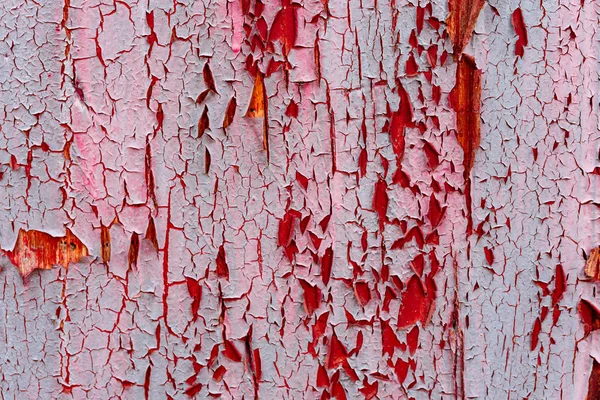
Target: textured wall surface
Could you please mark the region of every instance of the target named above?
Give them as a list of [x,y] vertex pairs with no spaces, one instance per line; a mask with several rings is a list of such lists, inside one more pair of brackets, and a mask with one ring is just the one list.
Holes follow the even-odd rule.
[[221,397],[227,399],[443,399],[600,399],[600,302],[596,281],[600,280],[600,240],[596,223],[600,217],[599,33],[600,3],[591,0],[3,0],[0,5],[0,395],[4,399],[173,399]]

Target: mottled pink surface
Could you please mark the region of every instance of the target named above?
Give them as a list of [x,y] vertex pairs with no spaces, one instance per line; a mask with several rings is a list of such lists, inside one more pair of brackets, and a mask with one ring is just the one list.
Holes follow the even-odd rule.
[[[600,313],[583,322],[577,310],[582,299],[599,308],[596,283],[583,275],[586,258],[598,244],[598,175],[599,3],[588,0],[509,1],[489,0],[475,19],[474,32],[459,55],[446,30],[447,0],[337,1],[153,1],[51,0],[41,2],[6,0],[0,6],[0,247],[5,254],[13,250],[20,229],[63,237],[68,228],[90,251],[78,262],[21,276],[6,255],[0,259],[0,392],[5,399],[90,398],[94,399],[241,398],[273,399],[368,398],[597,399],[600,395],[594,360],[599,360]],[[448,95],[458,83],[473,91],[473,82],[456,82],[458,59],[469,55],[481,73],[480,142],[472,147],[473,167],[465,171],[461,132],[474,137],[474,123],[464,131]],[[257,74],[265,74],[264,117],[245,117]],[[110,227],[110,261],[102,261],[101,225]],[[158,250],[147,235],[150,217],[155,221]],[[197,128],[205,109],[210,122],[201,136]],[[203,72],[207,64],[214,79],[214,89]]]

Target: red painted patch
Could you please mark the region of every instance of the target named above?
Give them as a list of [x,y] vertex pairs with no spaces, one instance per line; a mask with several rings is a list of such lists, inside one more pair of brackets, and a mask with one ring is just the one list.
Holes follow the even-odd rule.
[[219,277],[223,277],[229,280],[229,269],[226,261],[226,257],[224,247],[222,244],[219,248],[216,260],[216,273]]
[[405,147],[404,131],[406,127],[410,127],[414,126],[413,119],[413,110],[409,95],[398,80],[397,84],[398,86],[398,92],[400,99],[400,103],[398,111],[393,113],[391,117],[389,126],[390,142],[391,140],[393,150],[396,156],[398,169],[404,157]]
[[380,178],[375,184],[373,197],[372,204],[372,208],[379,216],[379,225],[380,231],[383,231],[384,224],[387,220],[387,212],[389,201],[387,193],[387,184],[384,179]]
[[530,346],[531,351],[535,350],[537,346],[539,340],[539,336],[541,329],[541,322],[539,318],[536,318],[532,331],[531,342],[531,348]]
[[282,8],[277,13],[274,18],[270,33],[269,40],[273,42],[277,40],[280,41],[283,47],[283,52],[286,57],[295,44],[297,35],[295,6],[291,4],[291,0],[283,0]]
[[420,321],[424,326],[429,318],[429,314],[432,303],[430,299],[425,294],[425,290],[421,281],[417,275],[413,275],[409,280],[406,286],[406,289],[402,295],[402,300],[398,315],[398,329],[406,328],[415,324]]
[[562,265],[558,264],[556,268],[554,281],[555,285],[552,295],[552,306],[556,305],[560,300],[566,290],[566,279]]
[[409,351],[412,357],[416,351],[418,346],[419,333],[419,330],[418,326],[414,326],[407,334],[407,343]]
[[326,249],[324,254],[321,259],[321,273],[323,284],[327,286],[329,282],[331,274],[332,267],[333,261],[333,256],[334,258],[332,247]]
[[313,314],[320,306],[321,302],[321,290],[316,286],[314,286],[302,279],[299,279],[300,284],[304,292],[304,304],[306,312],[309,316]]
[[225,115],[223,123],[223,129],[225,129],[229,127],[233,121],[234,120],[237,104],[236,98],[232,97],[230,100],[226,109]]
[[527,30],[523,18],[522,12],[520,8],[516,8],[511,17],[512,24],[518,37],[515,47],[515,55],[519,57],[523,57],[524,53],[524,47],[528,45],[528,39]]
[[202,287],[199,281],[189,277],[186,277],[186,281],[189,294],[192,299],[191,311],[192,313],[192,321],[196,321],[200,304],[202,297]]
[[579,315],[584,327],[584,337],[588,336],[590,332],[600,329],[600,310],[593,304],[586,300],[582,299],[578,305],[578,311]]

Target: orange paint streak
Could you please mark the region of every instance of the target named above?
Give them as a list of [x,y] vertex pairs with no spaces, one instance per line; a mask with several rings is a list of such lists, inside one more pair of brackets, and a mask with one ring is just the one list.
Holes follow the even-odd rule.
[[264,77],[262,73],[258,72],[256,75],[253,89],[251,97],[246,114],[244,115],[247,117],[256,118],[265,116],[265,105],[266,101],[265,96]]
[[248,108],[245,116],[252,118],[264,118],[263,125],[263,147],[267,153],[267,160],[269,160],[268,122],[268,103],[264,81],[264,75],[259,70],[256,74],[254,86]]
[[448,5],[449,9],[449,13],[446,20],[447,26],[447,31],[454,45],[454,54],[459,57],[470,40],[474,30],[476,22],[484,4],[484,0],[449,0]]
[[450,104],[456,113],[457,129],[457,139],[463,150],[464,156],[463,160],[464,170],[465,191],[467,214],[467,233],[469,234],[473,231],[471,196],[471,170],[474,164],[475,154],[480,142],[480,115],[481,93],[481,71],[477,69],[475,62],[473,58],[465,55],[458,62],[456,73],[456,83],[449,96]]
[[55,265],[59,265],[65,268],[71,263],[77,263],[84,257],[89,255],[87,248],[68,228],[64,237],[54,237],[46,233],[34,230],[28,231],[20,230],[18,236],[14,249],[6,253],[12,263],[16,265],[24,278],[37,268],[42,269],[50,269]]
[[600,247],[592,249],[592,250],[586,262],[584,272],[587,277],[593,280],[600,280]]
[[450,100],[452,107],[456,112],[457,126],[458,133],[457,138],[464,152],[464,158],[465,176],[469,175],[473,165],[475,152],[479,145],[480,141],[480,121],[481,71],[477,69],[474,59],[469,56],[463,56],[457,65],[456,80],[456,84],[450,95]]

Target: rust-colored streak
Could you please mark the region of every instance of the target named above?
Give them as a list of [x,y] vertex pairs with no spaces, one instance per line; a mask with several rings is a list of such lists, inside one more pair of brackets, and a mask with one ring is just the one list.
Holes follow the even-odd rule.
[[235,97],[232,97],[228,104],[225,114],[224,120],[223,123],[223,129],[225,129],[231,125],[235,116],[236,106],[237,108],[237,102]]
[[246,114],[244,115],[247,117],[256,118],[265,116],[265,106],[266,102],[265,95],[264,78],[263,73],[257,72],[251,97]]
[[600,364],[594,358],[592,368],[589,379],[588,385],[588,389],[587,400],[600,400]]
[[475,61],[472,57],[464,55],[458,63],[456,75],[456,83],[450,94],[451,107],[455,110],[457,123],[457,139],[463,150],[464,154],[464,159],[465,177],[469,176],[474,160],[475,152],[479,145],[480,141],[480,114],[481,80],[481,71],[477,69]]
[[203,72],[203,78],[207,87],[207,89],[214,92],[214,93],[218,93],[217,92],[212,72],[208,63],[208,62],[204,65]]
[[210,129],[210,121],[208,115],[208,107],[205,107],[198,122],[198,132],[197,137],[200,138],[202,137],[207,129]]
[[131,237],[130,244],[130,246],[128,256],[128,267],[130,270],[132,266],[137,266],[140,246],[139,234],[135,232],[134,231]]
[[515,47],[515,54],[519,57],[523,57],[524,53],[524,47],[528,45],[528,39],[526,27],[523,18],[522,12],[520,8],[516,8],[511,17],[512,24],[518,37]]
[[206,149],[205,147],[204,167],[205,167],[204,173],[207,174],[209,173],[211,164],[211,154],[207,147]]
[[101,228],[100,236],[101,244],[101,256],[104,263],[106,264],[110,262],[111,254],[111,242],[110,231],[109,227],[105,226],[102,223]]
[[145,165],[145,175],[147,187],[147,195],[152,201],[155,207],[157,206],[156,194],[155,193],[155,183],[154,174],[152,168],[152,154],[149,140],[148,138],[146,142]]
[[457,62],[456,79],[456,83],[449,96],[450,103],[456,114],[457,134],[457,139],[463,150],[464,182],[464,189],[467,213],[467,234],[471,233],[473,229],[471,198],[471,182],[470,175],[473,165],[475,157],[475,153],[480,143],[480,112],[481,90],[481,71],[477,69],[474,58],[465,55]]
[[145,235],[145,239],[150,241],[157,252],[159,251],[159,248],[154,220],[152,217],[150,217],[148,226]]
[[263,123],[263,147],[266,151],[267,155],[267,161],[269,158],[268,125],[268,101],[265,88],[264,79],[264,75],[259,70],[256,74],[254,86],[248,108],[245,116],[252,118],[264,118]]
[[600,280],[600,247],[595,247],[591,252],[587,260],[584,271],[585,275],[589,278],[593,280]]
[[456,57],[460,57],[464,49],[471,39],[478,17],[484,5],[484,0],[448,0],[449,13],[446,20],[447,26],[447,31],[453,43],[454,53]]
[[55,265],[59,265],[65,268],[71,263],[77,263],[84,257],[89,255],[87,247],[67,228],[65,237],[54,237],[46,233],[34,230],[28,231],[20,230],[13,250],[6,253],[13,264],[17,267],[24,278],[37,268],[42,269],[50,269]]

